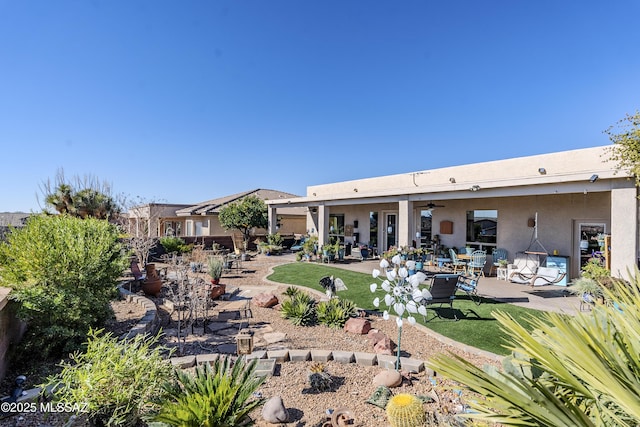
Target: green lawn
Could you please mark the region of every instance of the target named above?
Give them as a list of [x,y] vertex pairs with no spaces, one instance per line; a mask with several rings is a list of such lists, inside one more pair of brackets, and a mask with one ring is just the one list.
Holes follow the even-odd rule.
[[[500,302],[490,299],[483,299],[482,304],[477,305],[468,298],[466,294],[459,292],[454,304],[459,321],[436,318],[425,323],[421,315],[415,317],[419,323],[445,336],[462,343],[501,355],[505,355],[509,353],[503,347],[505,334],[500,330],[500,325],[491,314],[497,310],[508,313],[517,320],[523,320],[531,316],[537,317],[541,316],[542,312]],[[343,280],[349,290],[338,293],[340,297],[354,301],[358,307],[368,310],[376,310],[371,301],[378,295],[382,300],[383,291],[379,290],[374,294],[369,290],[369,285],[374,282],[381,283],[369,274],[355,272],[319,264],[298,262],[274,267],[274,273],[267,279],[284,284],[293,284],[310,288],[323,292],[325,291],[317,282],[324,276],[332,275]],[[448,306],[439,310],[443,317],[448,317],[452,319]],[[433,310],[428,309],[429,318],[433,317]]]

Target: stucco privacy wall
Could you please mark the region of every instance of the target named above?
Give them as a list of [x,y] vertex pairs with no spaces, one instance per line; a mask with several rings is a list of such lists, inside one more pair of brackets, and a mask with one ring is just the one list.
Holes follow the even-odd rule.
[[10,345],[18,341],[24,332],[25,328],[25,324],[17,319],[16,314],[16,304],[8,300],[8,295],[11,289],[7,288],[0,288],[0,380],[5,377],[8,361],[8,353]]

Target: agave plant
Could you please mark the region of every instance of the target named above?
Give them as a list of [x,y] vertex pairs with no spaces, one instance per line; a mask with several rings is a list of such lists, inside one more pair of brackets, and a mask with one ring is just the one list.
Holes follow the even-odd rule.
[[254,392],[262,385],[266,377],[254,375],[257,360],[253,359],[246,363],[241,357],[232,365],[230,356],[215,360],[213,365],[206,364],[196,367],[195,375],[177,369],[178,386],[170,387],[168,391],[170,398],[165,401],[159,413],[154,417],[154,421],[173,426],[189,427],[204,426],[242,426],[254,425],[249,416],[250,411],[264,403],[265,399],[254,397]]
[[630,286],[621,281],[614,282],[612,290],[603,289],[605,296],[612,304],[596,305],[591,312],[578,314],[574,317],[549,312],[539,319],[531,318],[527,321],[535,328],[532,333],[503,312],[495,315],[510,337],[508,345],[514,355],[506,359],[502,370],[476,367],[459,357],[440,356],[426,364],[440,374],[464,384],[470,389],[484,396],[484,400],[469,403],[476,412],[465,417],[501,423],[510,426],[636,426],[640,424],[640,321],[640,272],[637,267]]
[[308,326],[314,324],[316,320],[315,309],[315,302],[309,294],[301,292],[293,296],[293,297],[282,302],[281,307],[281,313],[282,317],[291,320],[292,323],[297,326]]

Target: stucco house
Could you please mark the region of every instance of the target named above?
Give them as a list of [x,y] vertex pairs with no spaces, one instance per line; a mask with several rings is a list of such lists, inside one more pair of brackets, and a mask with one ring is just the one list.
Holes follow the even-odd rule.
[[[220,210],[231,203],[239,201],[247,196],[256,196],[263,200],[272,199],[284,199],[299,197],[290,193],[266,189],[256,189],[201,202],[193,205],[179,204],[147,204],[136,207],[129,211],[129,218],[132,234],[139,233],[149,237],[176,236],[183,238],[187,242],[202,242],[208,247],[214,241],[232,249],[234,236],[238,238],[237,233],[232,230],[225,230],[221,225],[218,218]],[[304,234],[306,225],[305,209],[301,207],[283,207],[278,213],[273,233],[279,232],[283,237],[292,236],[296,234]],[[257,229],[252,232],[254,237],[264,237],[268,231]]]
[[27,221],[31,214],[22,212],[0,212],[0,240],[4,240],[6,234],[10,229],[15,228],[20,228],[24,227]]
[[610,249],[607,254],[613,276],[627,277],[627,269],[634,269],[638,260],[638,192],[633,180],[617,169],[614,162],[607,161],[607,150],[612,146],[604,146],[392,175],[306,187],[307,196],[267,200],[271,230],[276,226],[274,220],[283,208],[297,207],[306,209],[306,229],[323,243],[331,237],[337,237],[347,243],[368,245],[380,252],[391,246],[434,246],[458,248],[468,246],[487,250],[488,254],[496,247],[507,249],[510,260],[517,254],[527,251],[562,255],[566,260],[570,278],[578,277],[582,264],[599,249],[596,239],[604,235],[610,236]]

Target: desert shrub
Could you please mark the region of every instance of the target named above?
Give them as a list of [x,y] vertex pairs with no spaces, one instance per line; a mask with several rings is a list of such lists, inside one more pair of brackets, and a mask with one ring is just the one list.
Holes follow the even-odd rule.
[[162,356],[166,349],[157,346],[158,336],[138,335],[130,340],[119,341],[110,334],[100,335],[100,331],[90,330],[86,352],[72,354],[71,361],[62,364],[63,369],[59,374],[51,378],[44,387],[53,390],[52,398],[57,402],[73,405],[79,403],[86,404],[87,416],[93,425],[118,426],[135,426],[145,417],[159,410],[159,405],[166,394],[167,385],[173,381],[173,366]]
[[28,353],[32,359],[58,355],[76,350],[85,340],[89,328],[102,326],[112,313],[109,304],[109,300],[117,296],[116,284],[126,265],[126,256],[119,242],[116,227],[104,220],[75,218],[66,215],[40,216],[31,217],[24,228],[12,231],[5,242],[0,245],[0,283],[13,289],[9,297],[19,303],[18,316],[27,322],[28,327],[20,347],[20,353]]
[[167,236],[169,237],[164,237],[160,238],[160,243],[168,254],[175,253],[183,253],[187,252],[192,248],[188,245],[186,245],[184,240],[178,237]]
[[318,322],[331,328],[338,329],[343,328],[347,320],[355,313],[356,309],[355,305],[352,301],[335,298],[329,299],[331,300],[320,302],[316,308],[316,314]]
[[316,323],[315,301],[308,293],[300,292],[290,298],[282,302],[281,307],[281,311],[282,317],[290,320],[295,326],[309,326]]
[[290,298],[302,292],[300,289],[294,286],[290,286],[286,288],[285,295]]
[[154,417],[155,421],[166,425],[187,427],[194,426],[246,426],[254,424],[248,414],[255,408],[263,404],[264,399],[251,396],[267,378],[263,376],[254,376],[257,359],[253,359],[246,364],[242,358],[237,360],[232,366],[230,356],[215,360],[213,365],[206,364],[196,367],[195,373],[180,371],[176,372],[178,380],[177,385],[167,388],[168,397],[162,405],[160,412]]

